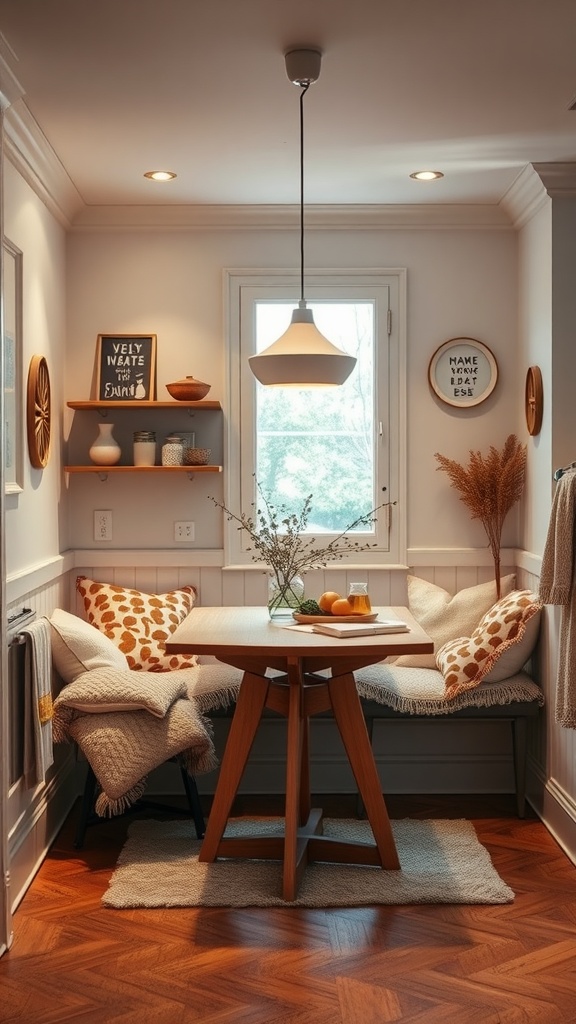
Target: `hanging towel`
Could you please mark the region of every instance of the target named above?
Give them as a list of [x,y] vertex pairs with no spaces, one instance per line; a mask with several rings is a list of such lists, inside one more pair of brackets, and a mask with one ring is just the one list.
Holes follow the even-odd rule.
[[31,788],[44,781],[48,769],[53,762],[52,718],[53,714],[51,689],[52,675],[51,642],[50,625],[47,618],[43,617],[26,626],[21,631],[25,644],[25,711],[24,734],[24,777],[27,788]]
[[559,639],[559,653],[555,710],[556,722],[567,728],[576,728],[576,567],[575,563],[576,547],[575,540],[576,518],[576,469],[569,469],[559,478],[553,501],[548,532],[543,555],[538,597],[542,603],[562,606]]

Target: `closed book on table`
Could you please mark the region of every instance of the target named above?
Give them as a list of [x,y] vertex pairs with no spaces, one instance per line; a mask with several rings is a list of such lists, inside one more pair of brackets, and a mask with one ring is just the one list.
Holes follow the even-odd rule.
[[312,631],[341,638],[405,632],[409,630],[408,625],[401,620],[391,619],[372,622],[345,622],[335,623],[323,622],[315,623],[312,627]]

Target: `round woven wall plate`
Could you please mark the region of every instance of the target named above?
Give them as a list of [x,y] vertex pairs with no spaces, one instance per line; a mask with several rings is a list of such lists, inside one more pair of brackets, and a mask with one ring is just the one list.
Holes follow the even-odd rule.
[[51,427],[51,403],[50,380],[46,359],[42,356],[34,355],[31,360],[28,373],[27,392],[27,431],[30,462],[34,468],[44,468],[48,462],[50,451]]

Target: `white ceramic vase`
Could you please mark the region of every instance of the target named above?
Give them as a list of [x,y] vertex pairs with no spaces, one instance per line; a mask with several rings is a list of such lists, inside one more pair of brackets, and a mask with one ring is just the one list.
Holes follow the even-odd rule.
[[115,465],[120,460],[121,454],[121,449],[112,434],[114,424],[105,422],[101,422],[98,426],[99,431],[98,435],[89,450],[89,456],[92,462],[97,465],[108,466]]

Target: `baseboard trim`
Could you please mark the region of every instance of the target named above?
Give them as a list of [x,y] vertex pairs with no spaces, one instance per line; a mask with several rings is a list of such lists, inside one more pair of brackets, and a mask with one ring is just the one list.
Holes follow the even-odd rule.
[[24,811],[11,830],[8,843],[10,870],[10,886],[9,896],[13,913],[24,897],[26,892],[45,858],[49,848],[70,812],[77,797],[78,793],[74,758],[69,758],[62,765],[60,769],[47,785],[40,790],[37,796]]
[[530,801],[545,826],[571,861],[576,865],[576,801],[551,777],[536,788],[536,797],[531,797]]

